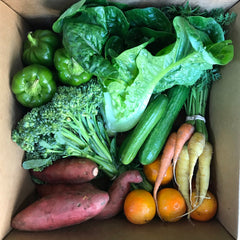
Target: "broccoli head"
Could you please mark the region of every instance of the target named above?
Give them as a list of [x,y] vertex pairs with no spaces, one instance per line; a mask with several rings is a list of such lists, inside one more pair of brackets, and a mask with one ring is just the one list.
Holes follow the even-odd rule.
[[72,156],[81,157],[85,157],[96,162],[103,171],[112,177],[117,175],[117,167],[115,159],[115,138],[110,139],[105,128],[103,110],[103,95],[102,86],[96,80],[92,80],[77,87],[65,86],[59,86],[56,93],[50,102],[44,105],[32,109],[18,122],[16,127],[12,132],[12,140],[18,144],[26,153],[23,165],[25,169],[41,170],[50,165],[57,159]]

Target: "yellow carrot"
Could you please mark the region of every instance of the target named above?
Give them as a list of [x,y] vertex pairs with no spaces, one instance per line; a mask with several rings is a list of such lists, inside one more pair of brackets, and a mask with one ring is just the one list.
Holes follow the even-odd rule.
[[[188,182],[189,170],[189,158],[188,149],[186,145],[184,145],[181,152],[180,153],[176,166],[176,182],[178,186],[178,188],[182,195],[185,200],[188,209],[188,213],[191,209],[191,206],[189,194],[189,186]],[[190,215],[189,216],[190,218]]]
[[195,166],[199,157],[202,153],[205,145],[205,137],[202,133],[196,132],[195,132],[190,139],[188,143],[189,162],[189,184],[190,194],[190,198],[191,200],[192,188],[192,180]]
[[208,190],[210,178],[210,166],[213,152],[213,148],[211,144],[208,142],[206,142],[205,146],[202,153],[199,157],[198,162],[198,167],[196,183],[196,188],[198,199],[199,205],[200,205],[206,196]]
[[176,182],[175,175],[175,170],[177,161],[180,153],[185,143],[189,140],[193,133],[195,128],[194,127],[192,124],[187,123],[183,123],[179,128],[177,132],[177,137],[176,144],[174,152],[173,161],[173,171],[174,179]]

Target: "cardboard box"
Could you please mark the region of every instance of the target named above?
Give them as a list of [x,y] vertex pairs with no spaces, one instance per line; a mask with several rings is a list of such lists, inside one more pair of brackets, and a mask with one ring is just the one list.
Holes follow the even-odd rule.
[[[223,79],[215,83],[210,96],[210,129],[211,139],[214,145],[213,174],[215,189],[219,203],[219,209],[216,219],[207,223],[196,223],[192,224],[184,220],[171,224],[164,224],[157,220],[143,226],[136,226],[126,221],[124,216],[103,221],[90,220],[79,225],[49,232],[33,233],[29,232],[11,231],[10,226],[11,219],[16,213],[20,207],[32,193],[34,188],[27,171],[23,170],[21,166],[23,151],[11,141],[11,130],[16,122],[21,118],[24,110],[15,100],[9,86],[13,75],[22,67],[21,60],[22,42],[28,30],[33,26],[49,26],[61,11],[71,5],[75,1],[33,0],[2,0],[0,4],[0,74],[1,78],[0,85],[1,90],[0,99],[0,107],[1,111],[0,118],[0,144],[1,148],[0,163],[0,238],[8,240],[49,239],[84,239],[89,240],[93,239],[116,240],[125,239],[152,240],[164,238],[169,240],[178,239],[192,239],[196,240],[209,239],[227,240],[239,238],[239,171],[240,149],[239,145],[240,139],[240,112],[239,108],[240,102],[240,83],[239,79],[240,71],[240,17],[232,26],[229,36],[233,41],[235,52],[234,60],[222,69]],[[233,6],[232,10],[240,15],[240,5],[237,0],[217,1],[189,1],[193,5],[198,4],[204,8],[223,7],[227,9]],[[163,4],[164,1],[151,0],[147,4]],[[143,1],[126,1],[140,6]],[[182,3],[185,1],[176,1],[172,0],[167,3]]]

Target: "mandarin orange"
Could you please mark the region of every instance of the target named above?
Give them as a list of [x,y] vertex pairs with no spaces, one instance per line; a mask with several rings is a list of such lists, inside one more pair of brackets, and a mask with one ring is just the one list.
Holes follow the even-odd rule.
[[[190,213],[190,217],[195,220],[204,222],[207,221],[211,220],[216,214],[218,206],[216,197],[214,197],[216,196],[209,191],[208,190],[206,197],[203,201],[202,203],[197,209]],[[195,200],[196,198],[196,191],[193,191],[192,196],[191,198],[193,203],[192,206],[193,208],[197,206],[197,204]]]
[[176,189],[172,188],[163,188],[158,192],[157,197],[158,211],[162,219],[163,220],[167,222],[176,222],[180,220],[185,213],[187,209],[185,201],[183,197],[180,192]]
[[152,220],[154,217],[156,213],[156,206],[152,195],[148,191],[141,189],[137,189],[132,191],[126,196],[124,204],[124,213],[126,217],[131,223],[138,224],[145,224]]
[[[150,183],[154,184],[156,180],[158,173],[160,165],[161,157],[159,156],[155,161],[149,164],[143,166],[143,170],[144,174]],[[170,165],[162,181],[161,185],[165,185],[169,183],[170,183],[171,179],[172,181],[173,175],[173,170],[172,165]]]

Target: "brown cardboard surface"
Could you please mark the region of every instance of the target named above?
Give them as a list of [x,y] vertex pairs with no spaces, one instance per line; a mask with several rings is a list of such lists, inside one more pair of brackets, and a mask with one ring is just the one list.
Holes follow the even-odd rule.
[[[78,0],[67,0],[69,1],[61,0],[56,1],[54,0],[23,0],[19,1],[13,0],[3,0],[4,2],[17,12],[24,17],[32,20],[33,21],[40,18],[42,22],[46,23],[47,18],[41,17],[47,15],[48,19],[52,19],[56,17],[61,12],[70,6]],[[198,5],[203,8],[210,9],[218,7],[222,7],[226,9],[230,8],[234,4],[239,0],[210,0],[212,1],[206,0],[189,0],[188,2],[192,5]],[[138,6],[152,5],[156,6],[156,5],[160,6],[166,4],[182,4],[186,2],[185,0],[150,0],[146,1],[132,0],[121,0],[121,2]],[[119,2],[119,0],[111,0],[114,2]]]
[[119,217],[113,219],[101,221],[93,220],[88,221],[75,226],[48,232],[24,232],[14,231],[8,236],[4,240],[55,240],[131,240],[158,240],[162,239],[169,240],[210,240],[233,240],[232,236],[226,232],[224,228],[216,221],[211,221],[208,223],[195,222],[191,223],[186,220],[175,223],[165,224],[158,219],[148,224],[142,225],[135,225],[129,222],[123,217]]
[[[233,40],[233,44],[235,49],[234,58],[232,62],[222,69],[222,79],[219,81],[214,83],[211,93],[210,100],[210,116],[211,130],[213,134],[214,146],[215,150],[214,155],[215,183],[216,181],[215,188],[219,203],[218,217],[225,226],[235,237],[237,236],[239,207],[238,205],[239,193],[239,172],[240,150],[239,144],[240,140],[240,93],[240,83],[239,79],[240,73],[240,16],[232,26],[228,37]],[[240,13],[240,4],[237,4],[233,9],[233,11]]]
[[4,236],[9,229],[11,218],[16,209],[30,191],[31,189],[31,185],[28,176],[21,166],[21,161],[23,153],[11,140],[11,130],[16,121],[20,116],[19,105],[17,112],[15,101],[9,87],[10,83],[9,80],[17,69],[20,69],[21,66],[19,57],[21,49],[20,44],[22,40],[20,36],[23,36],[24,29],[21,18],[20,18],[4,4],[0,1],[0,27],[1,31],[0,44],[0,77],[0,87],[1,91],[0,98],[0,107],[1,111],[0,118],[0,144],[1,148],[0,161],[0,185],[1,183],[0,192],[0,240]]

